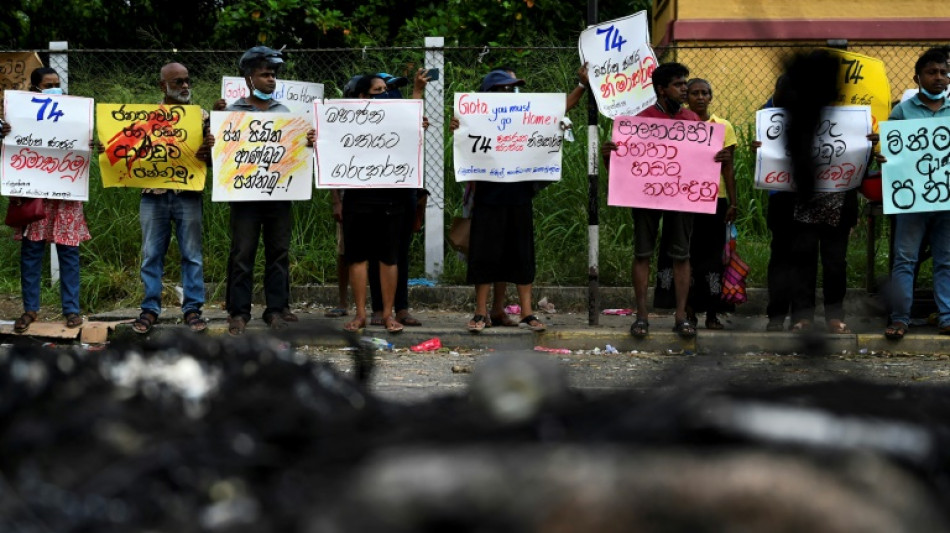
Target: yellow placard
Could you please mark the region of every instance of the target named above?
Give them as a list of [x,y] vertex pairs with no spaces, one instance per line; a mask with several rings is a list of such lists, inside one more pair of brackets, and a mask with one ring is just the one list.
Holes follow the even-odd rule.
[[887,120],[890,112],[890,89],[884,63],[879,59],[851,52],[828,48],[826,50],[839,59],[840,71],[839,95],[835,105],[843,106],[858,105],[870,105],[872,118],[872,131],[877,132],[879,123]]
[[203,128],[202,111],[199,106],[189,105],[137,104],[97,104],[96,109],[96,120],[98,136],[105,149],[99,158],[103,187],[129,187],[173,189],[203,191],[207,173],[207,165],[195,156],[203,141]]

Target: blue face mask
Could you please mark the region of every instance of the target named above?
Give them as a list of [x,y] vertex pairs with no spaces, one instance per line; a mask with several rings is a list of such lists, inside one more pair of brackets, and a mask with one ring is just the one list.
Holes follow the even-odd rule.
[[371,97],[374,99],[401,99],[402,97],[398,90],[393,90],[398,94],[393,94],[393,91],[389,91],[378,94]]
[[40,91],[44,94],[46,94],[63,95],[64,93],[63,89],[59,87],[50,87],[52,88],[47,88]]
[[264,93],[259,90],[255,88],[254,90],[253,88],[252,94],[258,99],[266,101],[271,99],[273,94],[269,93]]
[[925,89],[924,87],[920,86],[919,88],[919,92],[928,98],[932,100],[939,100],[944,98],[944,93],[932,93]]

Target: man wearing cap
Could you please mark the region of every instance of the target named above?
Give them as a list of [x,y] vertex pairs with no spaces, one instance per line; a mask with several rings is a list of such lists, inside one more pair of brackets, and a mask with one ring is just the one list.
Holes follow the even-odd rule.
[[[251,317],[253,282],[253,269],[259,240],[263,238],[265,260],[264,283],[265,309],[261,318],[274,330],[283,329],[290,322],[297,322],[297,317],[290,310],[289,248],[293,224],[291,201],[245,201],[230,203],[230,223],[231,243],[227,271],[226,307],[229,314],[229,335],[241,335]],[[284,62],[280,52],[264,46],[256,46],[244,53],[239,62],[240,73],[245,79],[251,94],[226,107],[225,111],[266,112],[290,113],[289,109],[271,97],[277,85],[276,73]]]
[[[192,331],[201,332],[208,326],[201,316],[205,295],[203,273],[202,240],[203,191],[156,189],[146,189],[142,190],[140,205],[140,223],[142,230],[142,261],[140,274],[144,287],[144,298],[141,305],[141,313],[132,326],[134,332],[142,334],[149,332],[161,313],[162,280],[164,272],[164,262],[169,244],[173,221],[180,254],[183,296],[182,307],[184,322]],[[159,85],[163,93],[162,105],[186,105],[191,103],[192,85],[187,68],[179,63],[169,63],[161,67]],[[208,134],[209,114],[201,109],[203,125],[204,141],[196,154],[198,159],[210,165],[214,137]]]

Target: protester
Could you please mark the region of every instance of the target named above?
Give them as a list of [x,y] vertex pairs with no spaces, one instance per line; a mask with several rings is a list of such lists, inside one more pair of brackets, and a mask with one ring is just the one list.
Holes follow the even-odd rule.
[[[675,295],[675,310],[673,331],[683,338],[693,338],[696,334],[696,328],[687,315],[686,306],[690,281],[690,239],[693,227],[693,213],[633,208],[631,210],[634,223],[634,256],[632,274],[637,311],[636,319],[629,330],[634,337],[643,338],[649,334],[648,311],[646,301],[650,268],[661,220],[663,224],[664,239],[669,243],[666,253],[672,261],[672,279]],[[682,107],[687,98],[687,77],[690,71],[682,64],[673,62],[660,65],[652,73],[652,81],[658,102],[639,113],[639,117],[693,121],[702,121],[696,113]],[[601,148],[605,166],[609,166],[609,156],[618,146],[609,140]],[[731,151],[724,149],[717,152],[715,158],[717,162],[731,161]]]
[[[712,214],[695,214],[690,242],[690,262],[692,282],[689,291],[686,310],[689,321],[698,325],[697,313],[705,312],[705,329],[719,330],[724,328],[716,313],[730,312],[735,307],[722,301],[723,249],[726,242],[726,224],[735,221],[737,212],[737,196],[733,162],[737,141],[734,129],[730,122],[711,113],[709,107],[713,100],[713,93],[710,82],[695,77],[687,82],[687,103],[690,110],[694,112],[704,121],[722,125],[725,130],[724,149],[728,150],[731,157],[722,163],[721,177],[716,212]],[[666,238],[669,234],[665,234],[660,246],[661,253],[658,259],[654,307],[675,307],[675,292],[673,288],[673,274],[672,261],[666,251],[670,243]]]
[[[230,223],[231,243],[228,263],[226,305],[229,316],[229,335],[242,335],[251,316],[254,265],[259,240],[263,240],[265,261],[264,284],[265,309],[262,318],[271,328],[277,330],[285,328],[288,322],[297,322],[297,316],[290,311],[289,248],[293,224],[291,201],[243,201],[230,203]],[[256,46],[246,51],[239,61],[239,69],[251,92],[248,97],[239,99],[227,107],[226,111],[261,112],[291,112],[286,106],[272,99],[277,83],[276,74],[284,63],[281,52],[265,46]]]
[[[405,326],[421,326],[422,322],[410,314],[408,296],[409,262],[409,254],[414,231],[415,213],[418,202],[423,198],[419,189],[409,189],[405,195],[405,215],[399,237],[397,263],[397,279],[394,306],[396,321]],[[383,317],[383,301],[380,284],[379,263],[371,260],[368,269],[372,314],[369,322],[373,325],[385,325]],[[395,77],[385,72],[377,74],[386,84],[386,91],[375,98],[402,99],[402,94],[398,88],[408,85],[408,80],[403,77]],[[418,69],[413,84],[413,99],[421,99],[425,88],[429,80],[424,69]]]
[[[504,282],[516,283],[519,300],[521,320],[516,325],[536,332],[545,331],[545,325],[533,314],[531,290],[535,275],[535,258],[532,201],[538,189],[533,181],[503,183],[485,182],[472,182],[465,192],[471,199],[471,221],[467,281],[475,285],[476,299],[475,314],[466,326],[470,332],[477,333],[493,325],[508,325],[513,322],[507,316],[503,308],[504,296]],[[516,92],[527,82],[512,76],[509,70],[492,70],[482,79],[480,92]],[[493,283],[496,288],[491,315],[488,310],[488,293]],[[453,116],[451,127],[453,131],[459,127],[459,120]]]
[[[413,190],[401,188],[365,188],[346,190],[342,200],[343,236],[346,260],[349,266],[349,277],[356,309],[356,317],[344,325],[344,330],[357,331],[366,326],[366,289],[371,261],[378,264],[379,274],[382,324],[389,333],[400,333],[404,326],[392,315],[399,271],[398,261],[406,225],[406,218],[410,217],[409,199]],[[388,97],[386,83],[379,75],[370,74],[362,77],[354,84],[357,97],[366,99]]]
[[[899,213],[894,216],[891,279],[892,293],[890,322],[884,333],[887,338],[897,340],[903,338],[910,326],[910,313],[914,295],[914,271],[917,264],[919,251],[924,240],[929,238],[933,260],[933,283],[934,295],[938,310],[938,330],[940,334],[950,335],[950,211]],[[942,117],[950,117],[950,102],[944,93],[950,83],[948,76],[948,60],[950,56],[947,48],[931,48],[923,53],[916,62],[913,80],[920,87],[917,95],[895,106],[891,112],[889,120],[905,120]],[[879,162],[886,163],[884,156],[878,156]]]
[[[169,247],[173,222],[180,254],[183,296],[181,309],[184,317],[183,321],[193,331],[198,332],[206,330],[207,325],[201,315],[205,297],[202,249],[203,192],[174,189],[147,188],[142,191],[140,205],[140,222],[143,237],[141,275],[145,294],[141,306],[141,313],[132,326],[133,331],[142,334],[148,333],[159,318],[161,311],[162,284],[165,257]],[[162,105],[187,105],[191,103],[192,85],[187,68],[179,63],[168,63],[161,68],[159,86],[163,93]],[[209,114],[202,109],[204,141],[196,154],[197,158],[207,164],[211,164],[211,148],[215,139],[209,133]]]
[[[77,328],[84,322],[80,314],[80,269],[79,244],[91,238],[83,212],[83,201],[43,199],[46,217],[21,228],[14,228],[14,239],[21,241],[20,273],[24,313],[14,322],[14,332],[25,333],[36,319],[40,306],[42,263],[47,243],[55,243],[60,272],[60,296],[66,328]],[[64,94],[57,71],[51,68],[42,67],[32,71],[30,77],[30,91],[48,94]],[[4,135],[15,129],[15,125],[3,124]]]

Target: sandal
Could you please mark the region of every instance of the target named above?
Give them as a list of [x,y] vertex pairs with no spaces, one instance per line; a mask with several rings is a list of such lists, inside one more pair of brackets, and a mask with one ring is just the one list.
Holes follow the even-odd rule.
[[347,315],[348,311],[344,308],[340,307],[336,307],[328,310],[323,315],[328,318],[339,318]]
[[14,324],[14,333],[23,333],[27,331],[32,323],[37,319],[37,313],[34,311],[26,311],[18,318]]
[[133,331],[139,334],[146,334],[150,332],[153,326],[158,320],[158,315],[149,311],[142,311],[139,317],[133,322],[132,327]]
[[674,324],[672,331],[678,334],[682,339],[690,339],[696,337],[696,329],[688,319],[674,319]]
[[241,316],[232,316],[228,318],[228,331],[229,335],[234,336],[240,336],[244,334],[247,320]]
[[184,323],[194,332],[201,332],[207,330],[207,324],[205,320],[201,318],[200,312],[190,311],[184,315]]
[[849,334],[853,331],[848,327],[846,323],[839,319],[832,319],[827,322],[826,325],[828,333],[833,334]]
[[784,317],[780,319],[769,319],[766,329],[767,332],[781,332],[785,331],[784,322]]
[[811,330],[812,326],[811,320],[803,319],[794,323],[790,331],[798,333],[805,332]]
[[385,323],[381,315],[377,313],[373,313],[370,318],[370,325],[375,326],[385,326]]
[[637,317],[637,318],[630,328],[630,333],[633,337],[638,338],[646,338],[649,334],[649,329],[650,325],[648,321],[644,319]]
[[468,323],[467,327],[470,333],[479,333],[486,328],[487,321],[485,315],[476,314]]
[[282,316],[281,313],[274,312],[269,314],[264,317],[264,321],[271,329],[275,331],[279,331],[284,329],[288,327],[289,325]]
[[356,332],[361,330],[366,327],[366,321],[365,317],[356,317],[356,318],[348,322],[344,325],[344,330],[352,332]]
[[723,330],[725,325],[715,316],[711,318],[707,318],[705,322],[705,326],[707,330]]
[[417,319],[411,315],[410,315],[408,311],[403,311],[396,314],[396,320],[400,323],[405,326],[417,327],[422,326],[422,323]]
[[70,313],[65,315],[65,323],[66,327],[71,329],[79,327],[83,325],[84,321],[80,315],[76,313]]
[[518,324],[518,327],[524,329],[529,329],[534,332],[542,332],[546,329],[543,323],[540,322],[536,316],[532,314],[522,318]]
[[401,333],[404,328],[402,324],[397,320],[391,316],[386,318],[385,319],[385,326],[388,333],[393,334]]
[[885,330],[884,334],[887,339],[895,340],[899,340],[904,337],[908,330],[908,324],[901,322],[893,322]]
[[289,308],[285,308],[284,310],[279,313],[281,319],[286,322],[298,322],[299,320],[296,314],[292,312]]
[[503,327],[517,327],[518,323],[512,320],[508,315],[504,313],[500,315],[492,315],[490,318],[490,326],[494,327],[498,326]]

